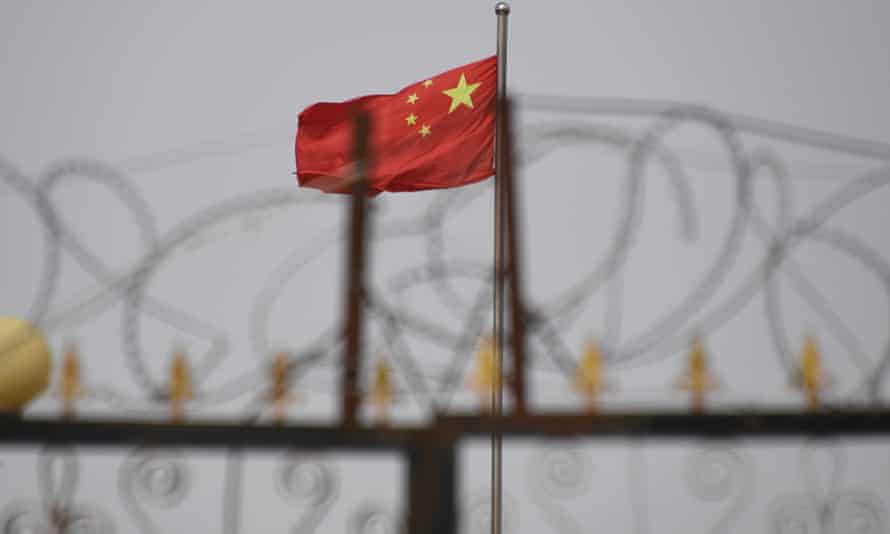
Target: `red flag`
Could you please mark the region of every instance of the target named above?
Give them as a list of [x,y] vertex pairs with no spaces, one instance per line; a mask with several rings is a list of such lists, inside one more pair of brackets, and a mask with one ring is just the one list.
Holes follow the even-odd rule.
[[298,181],[301,185],[339,193],[350,192],[354,113],[362,109],[370,114],[372,131],[369,141],[373,166],[368,171],[368,187],[370,195],[386,191],[411,191],[455,187],[479,181],[493,175],[493,142],[495,122],[497,72],[496,57],[491,57],[447,71],[408,86],[394,94],[366,96],[340,103],[317,103],[300,112],[295,145]]

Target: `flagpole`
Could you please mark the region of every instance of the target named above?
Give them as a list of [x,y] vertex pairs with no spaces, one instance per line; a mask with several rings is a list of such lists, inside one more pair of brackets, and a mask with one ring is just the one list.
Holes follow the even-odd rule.
[[503,334],[504,318],[505,240],[506,220],[504,207],[506,192],[504,176],[504,152],[507,133],[504,127],[504,115],[506,111],[506,90],[507,28],[510,6],[505,2],[498,2],[495,6],[495,13],[497,17],[497,97],[495,147],[494,241],[494,265],[493,318],[495,365],[496,374],[495,385],[492,391],[492,410],[495,424],[492,429],[491,448],[491,534],[502,534],[503,501],[502,450],[502,436],[496,420],[503,414]]

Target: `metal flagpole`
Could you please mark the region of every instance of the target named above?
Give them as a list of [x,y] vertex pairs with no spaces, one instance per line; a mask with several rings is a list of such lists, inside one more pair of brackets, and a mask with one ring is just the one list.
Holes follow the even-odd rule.
[[492,391],[492,408],[495,424],[492,429],[491,450],[491,534],[502,534],[503,501],[502,496],[502,436],[496,420],[503,414],[503,350],[504,344],[503,327],[504,314],[505,244],[506,216],[504,205],[506,193],[505,182],[503,178],[504,145],[507,140],[503,120],[506,106],[507,25],[510,6],[505,2],[498,2],[495,7],[497,19],[497,97],[495,147],[494,243],[494,264],[493,319],[495,366],[495,386]]

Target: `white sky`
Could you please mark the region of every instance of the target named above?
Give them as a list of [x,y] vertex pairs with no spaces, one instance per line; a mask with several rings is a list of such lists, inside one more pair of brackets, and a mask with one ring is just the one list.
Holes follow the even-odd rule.
[[[290,2],[0,2],[0,157],[34,181],[64,157],[86,158],[118,166],[147,204],[161,235],[214,203],[268,188],[293,188],[293,136],[297,111],[314,102],[396,90],[409,83],[495,52],[492,1]],[[571,1],[553,2],[515,0],[511,17],[509,83],[515,93],[674,100],[890,144],[888,2]],[[230,351],[206,384],[215,387],[255,369],[258,361],[246,318],[263,283],[292,251],[322,231],[336,232],[342,205],[330,204],[275,213],[257,231],[242,217],[218,229],[224,237],[165,264],[151,281],[149,293],[227,333]],[[624,339],[644,331],[689,290],[715,256],[727,227],[732,190],[722,149],[705,130],[682,131],[675,141],[690,175],[702,240],[692,246],[679,239],[670,194],[662,179],[651,181],[639,242],[626,275]],[[622,158],[572,149],[552,155],[524,173],[529,291],[535,299],[547,299],[588,268],[609,237],[624,167]],[[718,402],[800,404],[800,395],[789,388],[768,336],[762,302],[757,301],[709,342],[724,389]],[[796,258],[863,345],[868,361],[875,361],[887,338],[888,307],[877,280],[850,258],[813,246]],[[61,186],[55,198],[65,222],[113,270],[126,270],[145,250],[131,216],[106,189],[79,182]],[[336,244],[285,288],[270,320],[270,343],[301,347],[334,321],[341,297],[340,246]],[[1,315],[24,315],[37,285],[43,247],[41,226],[29,207],[6,186],[0,186]],[[787,162],[794,178],[795,217],[879,162],[748,137],[745,148],[770,147]],[[80,343],[90,381],[134,393],[136,382],[122,359],[121,306],[119,302],[94,319],[49,332],[55,348],[72,339]],[[669,388],[684,366],[679,354],[650,365],[615,371],[614,405],[683,407],[685,399]],[[808,306],[783,285],[786,319],[795,351],[805,332],[816,332],[826,348],[826,365],[844,391],[859,382],[858,364],[825,331]],[[446,226],[447,254],[485,261],[489,252],[490,204],[485,194]],[[839,213],[837,224],[890,259],[885,191]],[[171,345],[179,343],[200,354],[207,342],[146,319],[142,323],[149,370],[158,379],[166,372]],[[382,288],[390,275],[422,260],[423,242],[391,239],[374,248],[374,279]],[[333,375],[327,370],[302,385],[307,395],[296,416],[329,417],[334,409]],[[96,285],[65,251],[53,311]],[[378,223],[421,212],[434,199],[432,194],[383,198]],[[537,399],[553,407],[575,403],[563,381],[550,370],[536,375]],[[747,240],[735,271],[712,302],[715,306],[756,262],[762,250]],[[576,355],[586,334],[601,334],[601,301],[566,337]],[[460,322],[444,315],[431,292],[407,300],[418,312],[458,329]],[[449,355],[414,339],[426,365],[440,370]],[[176,155],[198,153],[232,146],[232,154],[177,164]],[[768,213],[774,199],[766,183],[758,183],[756,199]],[[621,122],[606,116],[599,121],[635,129],[649,125],[647,121]],[[43,399],[37,411],[56,411],[55,400]],[[526,125],[554,117],[522,115]],[[869,486],[869,490],[887,497],[890,488]],[[110,409],[95,402],[88,409],[107,414]],[[408,402],[405,418],[418,415]]]

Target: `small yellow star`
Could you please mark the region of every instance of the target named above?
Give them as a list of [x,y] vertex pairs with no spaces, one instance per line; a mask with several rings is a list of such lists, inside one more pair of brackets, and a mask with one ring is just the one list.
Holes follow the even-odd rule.
[[474,106],[470,95],[481,85],[481,81],[473,84],[468,84],[463,73],[462,72],[457,87],[443,91],[443,93],[452,99],[449,111],[450,114],[462,104],[472,109]]
[[416,94],[417,93],[413,93],[408,97],[407,101],[409,104],[413,104],[419,99]]
[[405,119],[408,125],[415,125],[417,120],[417,116],[412,113],[410,114]]
[[420,135],[423,137],[430,135],[431,131],[430,126],[425,124],[424,124],[419,131]]
[[429,79],[425,81],[424,80],[423,85],[425,88],[429,88],[433,83],[433,81]]

